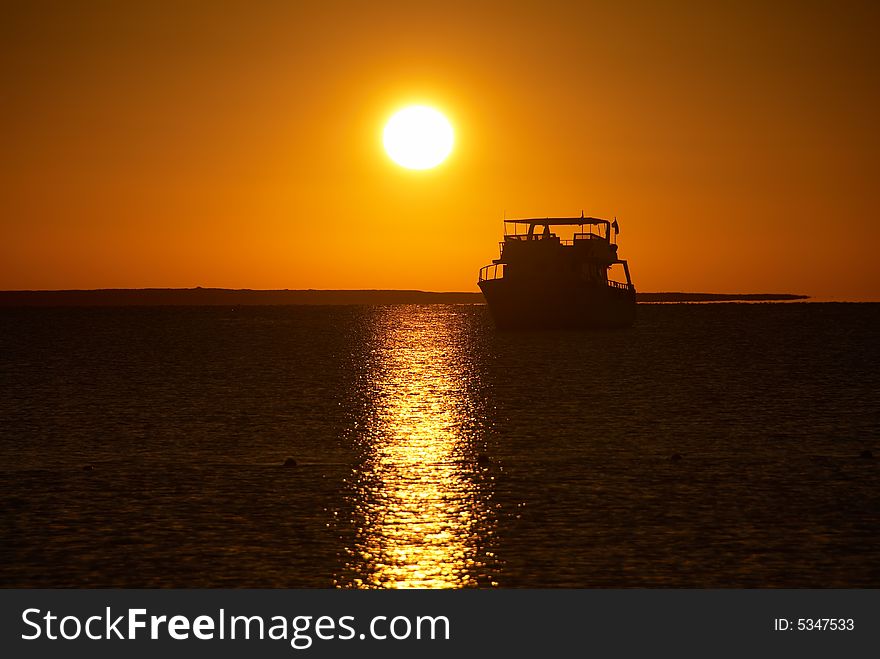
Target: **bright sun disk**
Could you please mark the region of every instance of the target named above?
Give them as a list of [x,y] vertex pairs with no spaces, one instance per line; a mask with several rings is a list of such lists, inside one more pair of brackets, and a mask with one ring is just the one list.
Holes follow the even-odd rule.
[[444,115],[431,107],[416,105],[404,108],[393,115],[386,124],[383,135],[383,142],[386,151],[393,161],[405,168],[419,170],[432,168],[443,162],[452,150],[453,142],[453,128]]

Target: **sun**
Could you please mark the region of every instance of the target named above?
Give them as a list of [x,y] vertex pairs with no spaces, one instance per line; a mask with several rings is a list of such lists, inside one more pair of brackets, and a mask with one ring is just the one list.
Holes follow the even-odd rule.
[[443,114],[431,107],[420,105],[413,105],[400,110],[391,117],[384,128],[383,141],[385,149],[392,160],[401,166],[409,169],[420,170],[432,168],[443,162],[451,152],[453,146],[454,134],[452,126]]

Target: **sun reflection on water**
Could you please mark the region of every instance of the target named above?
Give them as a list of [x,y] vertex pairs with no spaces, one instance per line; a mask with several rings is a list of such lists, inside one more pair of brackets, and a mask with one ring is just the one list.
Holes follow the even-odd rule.
[[337,581],[338,586],[361,588],[444,588],[494,585],[490,572],[492,563],[491,474],[474,460],[484,441],[485,422],[474,392],[480,382],[467,347],[471,338],[465,317],[452,308],[388,307],[375,318],[371,350],[359,378],[364,407],[356,433],[364,458],[352,478],[352,506],[355,540],[348,553],[344,574]]

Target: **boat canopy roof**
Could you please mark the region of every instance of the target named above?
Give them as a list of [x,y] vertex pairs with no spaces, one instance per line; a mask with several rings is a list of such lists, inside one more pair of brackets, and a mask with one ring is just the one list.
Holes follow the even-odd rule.
[[549,217],[547,218],[517,219],[504,219],[505,224],[522,225],[542,226],[546,225],[551,226],[555,225],[560,226],[576,226],[592,224],[601,225],[610,225],[610,221],[603,219],[588,217],[563,218],[559,217]]

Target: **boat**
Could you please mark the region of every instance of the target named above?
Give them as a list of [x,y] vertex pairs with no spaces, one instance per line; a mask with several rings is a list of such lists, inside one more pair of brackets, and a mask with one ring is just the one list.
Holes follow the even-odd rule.
[[[504,240],[500,244],[500,256],[479,270],[478,285],[484,296],[496,326],[500,329],[554,329],[621,328],[631,326],[635,319],[636,291],[631,279],[627,261],[618,258],[617,238],[619,227],[616,218],[612,221],[584,216],[571,218],[504,219]],[[624,281],[609,280],[609,269],[623,270]]]

